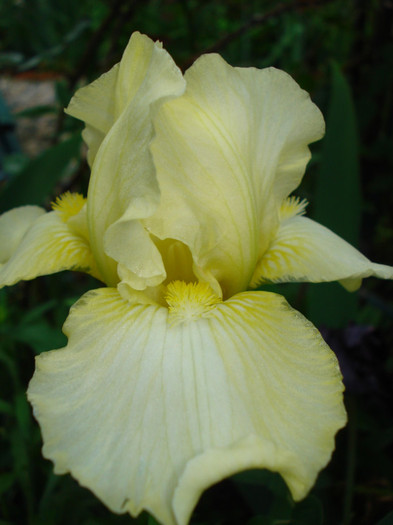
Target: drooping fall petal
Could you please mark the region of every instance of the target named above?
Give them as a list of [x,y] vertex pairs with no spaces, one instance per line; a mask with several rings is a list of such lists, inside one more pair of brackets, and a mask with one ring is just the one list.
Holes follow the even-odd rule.
[[[152,115],[163,102],[182,93],[186,82],[170,56],[161,45],[138,33],[133,33],[119,66],[101,79],[81,90],[72,101],[68,110],[70,114],[82,119],[101,133],[106,133],[94,159],[88,197],[88,211],[92,247],[99,267],[108,283],[116,286],[118,279],[117,263],[124,268],[123,275],[127,275],[128,284],[139,289],[157,284],[165,278],[165,270],[159,253],[153,242],[138,220],[152,214],[158,205],[159,191],[149,145],[153,135]],[[101,112],[101,100],[105,100],[103,116]],[[95,144],[99,137],[96,133],[92,139]]]
[[388,279],[393,279],[393,267],[373,263],[347,242],[322,225],[306,217],[296,215],[283,220],[269,248],[262,258],[255,271],[252,282],[255,286],[263,282],[277,282],[300,281],[310,282],[341,281],[343,285],[350,289],[354,289],[360,285],[362,278],[372,276]]
[[0,244],[1,248],[0,255],[0,265],[4,264],[10,259],[20,243],[23,237],[30,228],[33,222],[46,212],[43,208],[36,206],[22,206],[24,207],[15,208],[7,212],[0,215]]
[[83,486],[87,486],[113,511],[137,514],[144,508],[152,512],[163,525],[185,525],[202,491],[214,483],[233,473],[250,468],[268,468],[281,474],[296,499],[303,498],[314,482],[318,471],[329,461],[336,431],[345,424],[341,378],[335,357],[314,327],[277,295],[259,292],[242,293],[223,303],[203,285],[184,284],[171,291],[170,309],[156,305],[130,304],[111,288],[97,290],[86,295],[73,308],[63,330],[70,339],[66,348],[40,355],[28,394],[43,433],[45,456],[55,462],[56,473],[70,472]]
[[87,272],[100,279],[88,241],[82,233],[88,228],[79,226],[78,222],[83,222],[83,216],[80,220],[76,215],[69,219],[70,223],[62,219],[61,212],[55,211],[47,213],[42,208],[25,206],[5,212],[0,218],[0,239],[9,237],[9,242],[4,242],[6,257],[2,257],[0,268],[0,286],[11,285],[21,280],[29,280],[38,276],[50,274],[65,270],[78,270]]
[[268,245],[278,223],[278,209],[281,202],[300,182],[310,155],[307,145],[321,137],[324,129],[322,115],[307,95],[287,73],[274,69],[233,68],[217,55],[204,55],[186,73],[187,88],[185,95],[163,104],[154,120],[156,135],[151,146],[161,191],[160,207],[154,216],[144,221],[145,226],[160,239],[171,238],[179,240],[189,247],[196,263],[194,271],[206,281],[210,275],[219,281],[226,297],[247,288],[257,261]]

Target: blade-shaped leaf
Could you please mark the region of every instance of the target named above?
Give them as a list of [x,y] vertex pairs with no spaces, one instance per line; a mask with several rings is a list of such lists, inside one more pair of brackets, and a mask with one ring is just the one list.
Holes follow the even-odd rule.
[[[356,247],[358,241],[361,210],[361,200],[358,158],[358,141],[356,117],[350,86],[337,65],[332,63],[332,85],[327,118],[327,130],[322,153],[321,166],[318,176],[314,206],[314,219],[331,229]],[[357,297],[349,293],[336,283],[325,283],[309,286],[308,315],[317,326],[322,324],[332,327],[337,327],[345,325],[356,316],[357,304]]]
[[69,166],[71,161],[79,157],[80,153],[81,137],[79,133],[47,150],[27,164],[18,175],[13,178],[5,188],[0,197],[0,210],[3,212],[13,207],[29,204],[42,204],[46,196],[52,192],[54,187]]

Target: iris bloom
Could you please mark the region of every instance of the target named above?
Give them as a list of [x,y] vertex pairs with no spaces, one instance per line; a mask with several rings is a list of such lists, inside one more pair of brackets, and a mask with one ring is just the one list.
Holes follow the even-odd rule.
[[312,325],[278,294],[249,290],[265,282],[307,281],[316,282],[338,280],[352,291],[366,275],[393,278],[393,268],[372,263],[334,233],[304,216],[305,203],[288,196],[298,187],[310,156],[308,144],[323,137],[324,125],[321,113],[290,76],[277,69],[232,68],[218,55],[203,55],[183,76],[162,46],[135,32],[119,64],[75,95],[66,112],[86,123],[84,133],[92,173],[87,199],[78,194],[63,194],[48,213],[36,206],[26,206],[6,212],[0,219],[1,260],[0,279],[2,286],[67,269],[87,271],[107,286],[88,292],[73,307],[63,329],[68,338],[67,347],[40,355],[27,393],[43,433],[43,455],[53,461],[58,474],[70,472],[82,485],[91,489],[113,512],[136,514],[147,508],[163,525],[186,525],[201,494],[209,486],[231,474],[250,468],[266,468],[281,474],[296,501],[304,497],[331,456],[336,432],[346,423],[341,376],[335,356]]

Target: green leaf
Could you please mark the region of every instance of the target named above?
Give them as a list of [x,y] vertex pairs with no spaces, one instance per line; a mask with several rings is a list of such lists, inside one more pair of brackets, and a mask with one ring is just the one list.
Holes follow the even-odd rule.
[[52,105],[38,105],[36,106],[30,107],[20,111],[14,115],[17,118],[22,118],[20,117],[26,118],[41,117],[39,116],[56,113],[57,109],[56,106]]
[[29,324],[21,324],[15,332],[13,339],[27,344],[32,347],[37,354],[53,349],[62,347],[66,345],[67,339],[61,331],[57,328],[51,327],[46,320],[41,320],[41,321]]
[[27,442],[31,436],[30,432],[31,430],[31,416],[30,407],[27,401],[26,393],[23,391],[19,391],[16,395],[14,401],[15,411],[15,415],[22,435]]
[[261,469],[245,471],[235,475],[231,478],[242,497],[252,511],[256,514],[258,519],[255,523],[273,523],[275,519],[280,519],[284,520],[290,517],[293,502],[288,489],[280,474]]
[[72,160],[78,158],[80,154],[81,137],[79,132],[67,140],[45,151],[39,156],[31,161],[19,174],[11,180],[0,197],[0,210],[5,211],[14,207],[29,204],[42,204],[46,196],[51,194],[58,180],[64,175]]
[[271,520],[265,516],[257,515],[259,516],[254,516],[252,519],[247,522],[247,525],[271,525]]
[[13,382],[15,386],[19,385],[19,378],[17,365],[13,359],[11,359],[0,347],[0,364],[2,368],[7,370],[9,375],[12,379]]
[[378,521],[376,525],[393,525],[393,511],[391,512],[385,516],[382,520]]
[[70,100],[74,93],[70,90],[68,83],[66,80],[62,79],[63,80],[60,80],[55,83],[55,87],[56,99],[62,107],[64,107],[68,106]]
[[57,301],[53,299],[37,306],[26,312],[16,326],[11,323],[3,323],[0,327],[0,335],[5,334],[10,340],[24,343],[30,346],[37,354],[49,350],[62,347],[66,345],[67,339],[58,326],[53,326],[44,316],[45,312],[52,311],[57,304]]
[[3,169],[8,178],[11,177],[11,178],[16,176],[28,165],[29,161],[28,157],[22,153],[17,152],[15,153],[11,153],[5,156],[2,160],[3,165]]
[[291,522],[289,522],[293,525],[322,525],[323,521],[323,514],[322,505],[320,501],[316,497],[312,496],[308,496],[306,499],[296,504],[292,513]]
[[11,449],[13,462],[13,471],[16,477],[21,481],[25,480],[28,474],[28,467],[29,463],[27,447],[27,443],[19,429],[16,427],[14,427],[9,434],[10,438]]
[[1,290],[0,291],[0,331],[1,329],[1,325],[7,320],[9,313],[7,301],[6,291],[3,289]]
[[1,399],[0,400],[0,413],[9,415],[13,414],[13,410],[11,404]]
[[[324,142],[321,160],[321,165],[317,181],[313,218],[356,246],[358,242],[361,211],[361,201],[358,158],[358,138],[355,109],[350,88],[348,83],[336,64],[332,63],[332,86],[328,111],[326,136]],[[343,326],[356,317],[357,307],[357,296],[349,293],[335,283],[326,283],[315,285],[310,285],[308,297],[308,316],[317,326],[324,325],[331,327],[338,327]]]
[[42,316],[47,312],[54,308],[58,302],[54,299],[48,301],[33,308],[26,312],[22,319],[22,323],[26,324],[31,323],[37,320],[41,320]]
[[0,53],[0,68],[4,68],[14,67],[22,63],[24,59],[24,58],[23,54],[16,52],[2,52],[4,53]]

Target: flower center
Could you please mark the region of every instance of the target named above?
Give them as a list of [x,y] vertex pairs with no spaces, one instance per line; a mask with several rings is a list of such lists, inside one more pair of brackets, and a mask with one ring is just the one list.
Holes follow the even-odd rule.
[[58,212],[63,222],[66,222],[72,217],[79,213],[83,206],[86,200],[80,193],[72,193],[67,191],[56,198],[56,201],[51,204],[54,211]]
[[167,293],[165,297],[168,306],[170,317],[170,323],[177,324],[183,322],[187,322],[201,318],[207,318],[218,303],[222,302],[220,298],[216,295],[207,283],[186,283],[183,281],[173,281],[167,285]]
[[296,215],[304,215],[308,203],[306,199],[299,200],[301,199],[299,197],[291,196],[284,200],[281,206],[279,211],[280,215],[280,219],[283,220],[293,217]]

